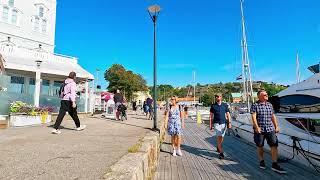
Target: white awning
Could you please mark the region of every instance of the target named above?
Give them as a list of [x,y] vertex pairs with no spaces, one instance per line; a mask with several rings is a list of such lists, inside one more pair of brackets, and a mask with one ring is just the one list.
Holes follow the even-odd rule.
[[[43,60],[42,58],[42,62],[40,66],[40,71],[43,73],[57,75],[68,76],[70,72],[74,71],[75,72],[77,73],[77,77],[81,78],[90,79],[90,80],[94,79],[94,76],[90,73],[84,69],[78,64],[74,62],[70,61],[70,64],[69,62],[57,61],[49,59]],[[2,55],[5,60],[5,68],[7,69],[18,70],[34,72],[37,70],[36,59],[30,58],[24,58],[18,57],[8,56]]]

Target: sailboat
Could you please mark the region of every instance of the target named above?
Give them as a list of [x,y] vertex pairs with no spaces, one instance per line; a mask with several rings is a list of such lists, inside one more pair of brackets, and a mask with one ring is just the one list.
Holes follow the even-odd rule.
[[[280,92],[269,100],[273,104],[280,129],[280,133],[277,134],[279,143],[278,151],[282,161],[293,161],[306,166],[312,166],[316,171],[320,172],[320,72],[319,74],[320,65],[309,66],[309,70],[315,74],[306,80],[300,82],[300,73],[297,69],[297,75],[299,75],[297,83]],[[232,129],[236,136],[244,139],[247,141],[254,143],[253,136],[253,127],[251,119],[250,106],[253,102],[252,80],[251,76],[247,42],[246,37],[246,31],[243,4],[243,0],[240,0],[242,21],[242,70],[243,92],[243,99],[246,103],[246,112],[240,113],[234,110],[233,114]],[[268,149],[270,147],[264,146]]]

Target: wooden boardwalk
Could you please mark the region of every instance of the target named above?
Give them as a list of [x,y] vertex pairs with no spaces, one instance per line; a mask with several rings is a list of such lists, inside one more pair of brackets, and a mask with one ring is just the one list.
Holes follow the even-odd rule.
[[171,155],[172,149],[169,143],[170,141],[170,137],[166,136],[166,141],[162,144],[158,168],[155,177],[156,180],[200,180],[229,179],[291,179],[306,179],[311,180],[320,179],[320,175],[311,169],[304,167],[299,167],[291,163],[281,163],[280,165],[289,172],[285,175],[281,175],[276,173],[271,170],[271,159],[270,154],[265,153],[265,158],[267,169],[263,170],[259,168],[258,163],[255,146],[235,137],[226,135],[224,144],[225,158],[224,160],[220,160],[216,151],[215,139],[212,136],[208,127],[202,124],[200,125],[191,120],[187,120],[183,134],[182,157],[174,157]]

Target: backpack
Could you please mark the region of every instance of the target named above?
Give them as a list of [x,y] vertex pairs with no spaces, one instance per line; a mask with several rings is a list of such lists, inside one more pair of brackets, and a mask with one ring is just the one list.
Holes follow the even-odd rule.
[[64,94],[64,89],[66,84],[64,81],[60,86],[59,92],[57,93],[59,93],[59,97],[63,98]]

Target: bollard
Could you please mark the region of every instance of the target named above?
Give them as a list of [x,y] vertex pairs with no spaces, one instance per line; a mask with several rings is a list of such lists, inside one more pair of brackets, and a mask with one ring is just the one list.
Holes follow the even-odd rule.
[[197,123],[200,124],[202,123],[201,115],[199,111],[197,111],[196,115],[197,113]]

